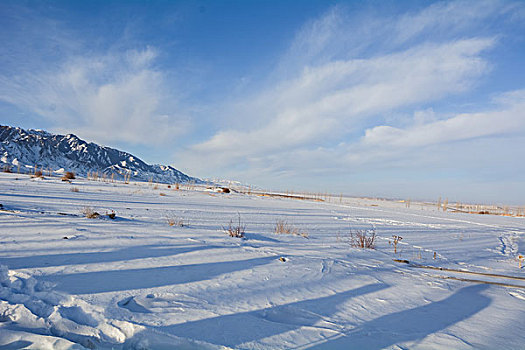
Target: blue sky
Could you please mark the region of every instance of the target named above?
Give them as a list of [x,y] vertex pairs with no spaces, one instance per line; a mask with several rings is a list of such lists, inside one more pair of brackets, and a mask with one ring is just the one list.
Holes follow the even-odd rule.
[[234,179],[272,189],[289,189],[403,198],[434,199],[441,196],[450,200],[525,204],[525,63],[525,3],[521,1],[482,0],[460,1],[42,1],[0,1],[0,123],[76,135],[87,140],[126,150],[151,163],[168,163],[194,176]]

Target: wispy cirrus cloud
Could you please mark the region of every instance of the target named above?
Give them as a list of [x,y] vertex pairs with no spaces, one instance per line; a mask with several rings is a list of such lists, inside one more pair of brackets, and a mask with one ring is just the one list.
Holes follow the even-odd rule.
[[166,74],[155,66],[155,60],[158,54],[155,48],[147,47],[140,50],[135,49],[81,56],[72,55],[57,68],[23,73],[11,78],[1,77],[0,99],[19,106],[47,119],[53,125],[52,130],[59,132],[69,132],[73,130],[86,138],[103,142],[125,142],[133,144],[159,144],[185,132],[189,126],[189,119],[177,109],[177,99],[170,94],[166,82]]
[[[390,179],[402,178],[410,174],[419,174],[413,193],[422,193],[429,185],[437,191],[436,181],[453,189],[476,191],[493,179],[495,173],[514,174],[517,170],[511,159],[520,147],[524,145],[524,96],[521,90],[506,92],[496,88],[491,92],[499,101],[487,99],[478,105],[457,102],[483,85],[498,64],[494,56],[507,32],[503,34],[495,23],[517,23],[516,14],[523,12],[523,4],[510,1],[459,1],[436,2],[416,10],[388,14],[373,10],[357,11],[357,15],[345,6],[337,5],[301,28],[273,71],[260,87],[234,101],[227,109],[233,118],[223,118],[214,135],[192,146],[176,158],[177,162],[205,174],[238,178],[268,186],[278,183],[282,186],[325,184],[328,188],[348,190],[348,179],[371,194],[397,195],[387,190],[401,186]],[[454,169],[449,174],[436,178],[439,169]],[[465,174],[471,175],[471,185],[464,181]],[[410,195],[410,188],[404,188],[405,195]],[[449,178],[457,175],[456,183]],[[461,152],[453,151],[460,146]]]
[[[457,14],[448,23],[445,18],[436,24],[434,17],[445,16],[450,12],[467,7],[450,6],[432,6],[413,16],[421,23],[416,28],[402,29],[407,19],[404,14],[395,21],[385,18],[382,31],[391,29],[390,37],[404,43],[396,46],[385,44],[367,55],[355,57],[355,49],[346,54],[340,51],[346,41],[356,43],[355,47],[369,46],[368,40],[374,38],[376,33],[360,30],[369,34],[353,39],[353,32],[345,32],[350,25],[343,8],[334,7],[322,17],[310,23],[299,32],[288,53],[284,56],[278,71],[283,71],[287,65],[293,74],[275,82],[257,95],[245,97],[253,102],[244,102],[243,110],[253,126],[223,128],[209,139],[192,147],[181,160],[190,162],[194,159],[206,159],[203,169],[226,167],[242,162],[246,168],[258,167],[255,163],[266,163],[271,170],[271,158],[289,153],[302,153],[319,148],[331,148],[336,141],[347,142],[347,138],[363,129],[368,125],[381,120],[381,114],[439,100],[447,96],[459,94],[472,88],[480,78],[490,71],[492,65],[484,56],[485,51],[492,49],[497,43],[495,36],[456,38],[436,42],[425,40],[408,45],[404,44],[408,39],[422,34],[426,29],[447,24],[452,27],[466,25],[456,21]],[[488,16],[493,7],[485,4],[477,9],[477,13]],[[373,19],[371,26],[377,26],[379,19]]]
[[72,18],[84,20],[82,13],[69,12],[58,4],[28,6],[18,2],[0,3],[0,23],[5,29],[0,35],[3,42],[0,75],[0,102],[16,107],[20,111],[19,118],[27,120],[27,124],[36,125],[54,132],[74,132],[87,140],[114,145],[145,145],[151,147],[173,145],[173,140],[190,130],[191,120],[180,102],[178,84],[167,67],[159,64],[163,49],[135,38],[140,29],[136,27],[140,14],[133,19],[116,15],[131,10],[123,6],[118,12],[109,4],[106,8],[111,24],[102,17],[95,18],[91,24],[94,28],[88,32],[81,24],[72,23]]
[[[224,152],[232,162],[240,157],[258,152],[263,153],[284,147],[292,147],[325,139],[332,134],[338,136],[353,129],[363,119],[370,115],[421,102],[430,101],[468,88],[476,78],[489,69],[487,62],[480,58],[480,53],[494,44],[492,39],[472,39],[440,45],[426,45],[398,53],[372,58],[333,62],[319,67],[307,67],[299,77],[278,87],[266,98],[275,105],[274,118],[264,127],[249,132],[230,130],[220,132],[208,141],[194,147],[205,152]],[[283,131],[287,131],[287,137],[282,137]]]

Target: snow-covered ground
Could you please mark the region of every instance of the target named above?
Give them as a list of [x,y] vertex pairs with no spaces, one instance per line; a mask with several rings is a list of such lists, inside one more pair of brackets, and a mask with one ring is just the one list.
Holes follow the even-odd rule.
[[[518,269],[517,255],[525,253],[525,218],[439,212],[437,208],[412,203],[411,208],[397,202],[345,198],[342,202],[331,203],[195,190],[175,190],[164,185],[103,183],[77,179],[71,184],[55,179],[31,179],[27,176],[1,173],[0,178],[0,303],[0,348],[69,349],[86,348],[107,349],[284,349],[374,349],[381,348],[456,349],[469,348],[525,349],[525,268]],[[352,248],[349,243],[350,230],[374,229],[377,234],[376,250]],[[236,224],[239,215],[246,228],[246,239],[229,237],[224,231],[231,219]],[[285,220],[309,236],[278,234],[273,232],[277,220]],[[514,279],[493,276],[418,268],[415,264],[518,277]],[[89,220],[81,213],[86,206],[102,215]],[[403,236],[394,254],[392,235]],[[465,281],[461,279],[500,283],[516,287]],[[412,264],[397,263],[393,259],[409,260]],[[104,214],[116,212],[114,221]]]

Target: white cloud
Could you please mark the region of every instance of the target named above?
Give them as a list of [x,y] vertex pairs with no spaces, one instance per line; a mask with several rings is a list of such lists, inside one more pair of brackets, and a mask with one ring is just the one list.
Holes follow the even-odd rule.
[[[424,164],[443,165],[461,167],[480,159],[484,159],[488,165],[493,164],[497,158],[502,158],[501,149],[508,148],[509,141],[504,142],[497,139],[521,139],[525,133],[525,90],[518,90],[499,95],[494,98],[494,106],[475,113],[461,113],[451,116],[441,116],[430,110],[414,112],[412,123],[401,128],[389,125],[381,125],[366,129],[363,137],[354,142],[342,142],[329,147],[319,147],[312,149],[305,147],[282,152],[266,157],[258,165],[262,168],[268,163],[268,175],[275,169],[291,167],[296,170],[296,174],[314,167],[321,173],[327,175],[336,170],[353,172],[358,169],[370,171],[392,167],[420,167]],[[505,154],[515,153],[520,147],[508,149]],[[457,147],[453,156],[450,152]]]
[[386,12],[381,15],[370,7],[360,6],[356,9],[351,6],[339,5],[334,6],[323,15],[308,22],[299,30],[288,51],[283,58],[278,73],[287,76],[289,72],[296,72],[306,65],[312,64],[316,65],[348,57],[366,57],[383,50],[398,51],[411,45],[426,41],[430,39],[437,43],[464,38],[465,31],[474,31],[485,34],[485,20],[504,16],[508,17],[524,10],[525,7],[505,0],[458,0],[435,2],[420,10],[411,9],[401,14]]
[[71,57],[57,70],[50,70],[23,74],[11,79],[1,77],[0,99],[21,107],[45,118],[53,125],[52,130],[63,133],[74,131],[83,137],[103,143],[126,142],[136,144],[157,144],[165,142],[186,131],[189,126],[189,120],[178,110],[175,98],[168,93],[165,74],[153,66],[157,53],[154,48],[148,47],[142,50],[132,50],[95,56]]
[[[177,163],[201,173],[236,178],[264,185],[314,182],[327,176],[334,179],[352,174],[369,174],[387,169],[449,166],[465,164],[464,170],[478,167],[476,161],[483,159],[498,163],[493,154],[481,154],[479,150],[489,151],[495,138],[523,133],[523,103],[519,91],[495,107],[480,106],[477,113],[450,113],[446,116],[436,111],[445,99],[468,94],[492,71],[493,64],[489,59],[502,40],[500,34],[485,23],[508,16],[515,3],[489,0],[437,2],[419,11],[383,18],[368,14],[355,16],[342,6],[335,6],[324,15],[306,24],[298,33],[271,76],[273,80],[258,92],[240,97],[234,108],[226,107],[235,117],[222,120],[217,132],[206,140],[194,145],[177,157]],[[461,159],[462,154],[448,155],[455,142],[469,152],[470,160]],[[414,115],[411,120],[395,118],[395,114]]]
[[511,3],[498,0],[481,0],[477,1],[467,0],[460,0],[456,1],[443,1],[432,4],[418,13],[409,13],[404,15],[396,22],[393,33],[396,43],[406,42],[426,33],[431,32],[438,37],[444,33],[448,35],[460,33],[462,30],[470,28],[473,25],[480,25],[484,19],[504,14],[509,11],[514,7]]
[[[209,158],[205,165],[232,164],[238,162],[263,157],[268,154],[325,142],[354,130],[369,117],[389,110],[435,100],[468,89],[476,79],[491,67],[480,57],[481,52],[494,44],[494,40],[475,38],[437,45],[426,44],[403,51],[365,59],[353,59],[328,63],[318,67],[306,67],[296,79],[284,82],[270,91],[262,98],[274,107],[264,112],[271,114],[266,125],[256,130],[221,130],[209,140],[193,147],[189,157]],[[257,117],[256,109],[251,116]]]
[[360,146],[383,148],[393,150],[397,152],[406,152],[406,148],[414,148],[437,144],[468,140],[473,138],[514,134],[525,132],[525,89],[504,94],[496,99],[500,104],[497,109],[476,113],[465,113],[441,120],[425,123],[415,116],[414,125],[404,128],[398,128],[386,125],[382,125],[366,130]]

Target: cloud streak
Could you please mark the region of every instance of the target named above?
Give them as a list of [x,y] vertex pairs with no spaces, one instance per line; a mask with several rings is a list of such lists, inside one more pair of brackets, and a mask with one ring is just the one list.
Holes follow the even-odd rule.
[[[423,122],[415,115],[413,122],[408,126],[401,128],[384,125],[376,126],[366,130],[364,135],[358,143],[352,145],[348,150],[353,156],[347,157],[348,161],[359,160],[359,154],[382,154],[382,158],[402,155],[412,149],[419,149],[423,147],[467,141],[480,138],[507,136],[517,136],[525,134],[525,89],[504,94],[494,99],[497,106],[492,109],[475,113],[463,113],[433,121]],[[370,159],[377,161],[374,157]]]
[[471,139],[488,136],[493,136],[525,132],[525,91],[516,91],[511,94],[520,98],[505,106],[501,110],[497,110],[478,113],[464,113],[447,119],[421,125],[415,125],[404,129],[383,125],[366,130],[365,135],[362,140],[362,145],[373,147],[380,147],[411,148]]
[[[305,66],[296,77],[281,82],[256,96],[249,118],[265,120],[264,126],[254,129],[233,129],[221,130],[208,140],[192,147],[187,157],[191,159],[206,159],[206,166],[231,165],[240,162],[250,163],[254,159],[262,159],[270,153],[288,152],[313,145],[323,145],[335,139],[344,139],[346,135],[355,132],[382,113],[438,100],[446,96],[463,92],[475,85],[477,79],[490,71],[490,65],[481,55],[495,45],[495,38],[470,38],[442,43],[424,43],[391,53],[382,53],[366,58],[352,58],[332,61],[316,66]],[[256,104],[270,106],[258,114]],[[314,46],[319,46],[318,41],[328,40],[323,29],[322,39],[315,40]]]
[[0,77],[3,86],[0,91],[0,99],[25,108],[36,114],[48,119],[54,125],[53,130],[60,132],[68,132],[74,130],[84,137],[102,142],[127,142],[133,144],[159,144],[185,132],[189,126],[189,120],[183,113],[177,114],[177,106],[167,87],[165,73],[155,67],[154,63],[158,53],[154,48],[148,47],[141,50],[129,50],[101,55],[71,57],[54,70],[21,74],[11,79]]
[[[335,6],[300,29],[275,69],[259,90],[240,97],[226,108],[234,117],[224,119],[214,135],[192,146],[176,158],[178,163],[201,173],[241,179],[267,186],[317,186],[321,183],[327,188],[349,191],[348,180],[373,194],[397,195],[391,189],[401,185],[393,179],[411,177],[418,183],[413,194],[408,186],[403,186],[404,195],[422,194],[429,185],[437,191],[439,186],[432,179],[453,189],[475,191],[502,172],[512,174],[518,172],[511,159],[525,143],[525,95],[522,91],[493,91],[494,100],[487,100],[475,107],[469,103],[458,106],[457,101],[475,91],[490,75],[498,63],[492,59],[501,46],[503,36],[492,23],[515,23],[515,14],[523,12],[523,6],[512,1],[438,1],[419,10],[387,15],[370,12],[356,16],[346,6]],[[474,181],[470,187],[464,180],[465,173]],[[450,173],[442,174],[440,169],[449,169]],[[451,180],[458,175],[461,181]]]

